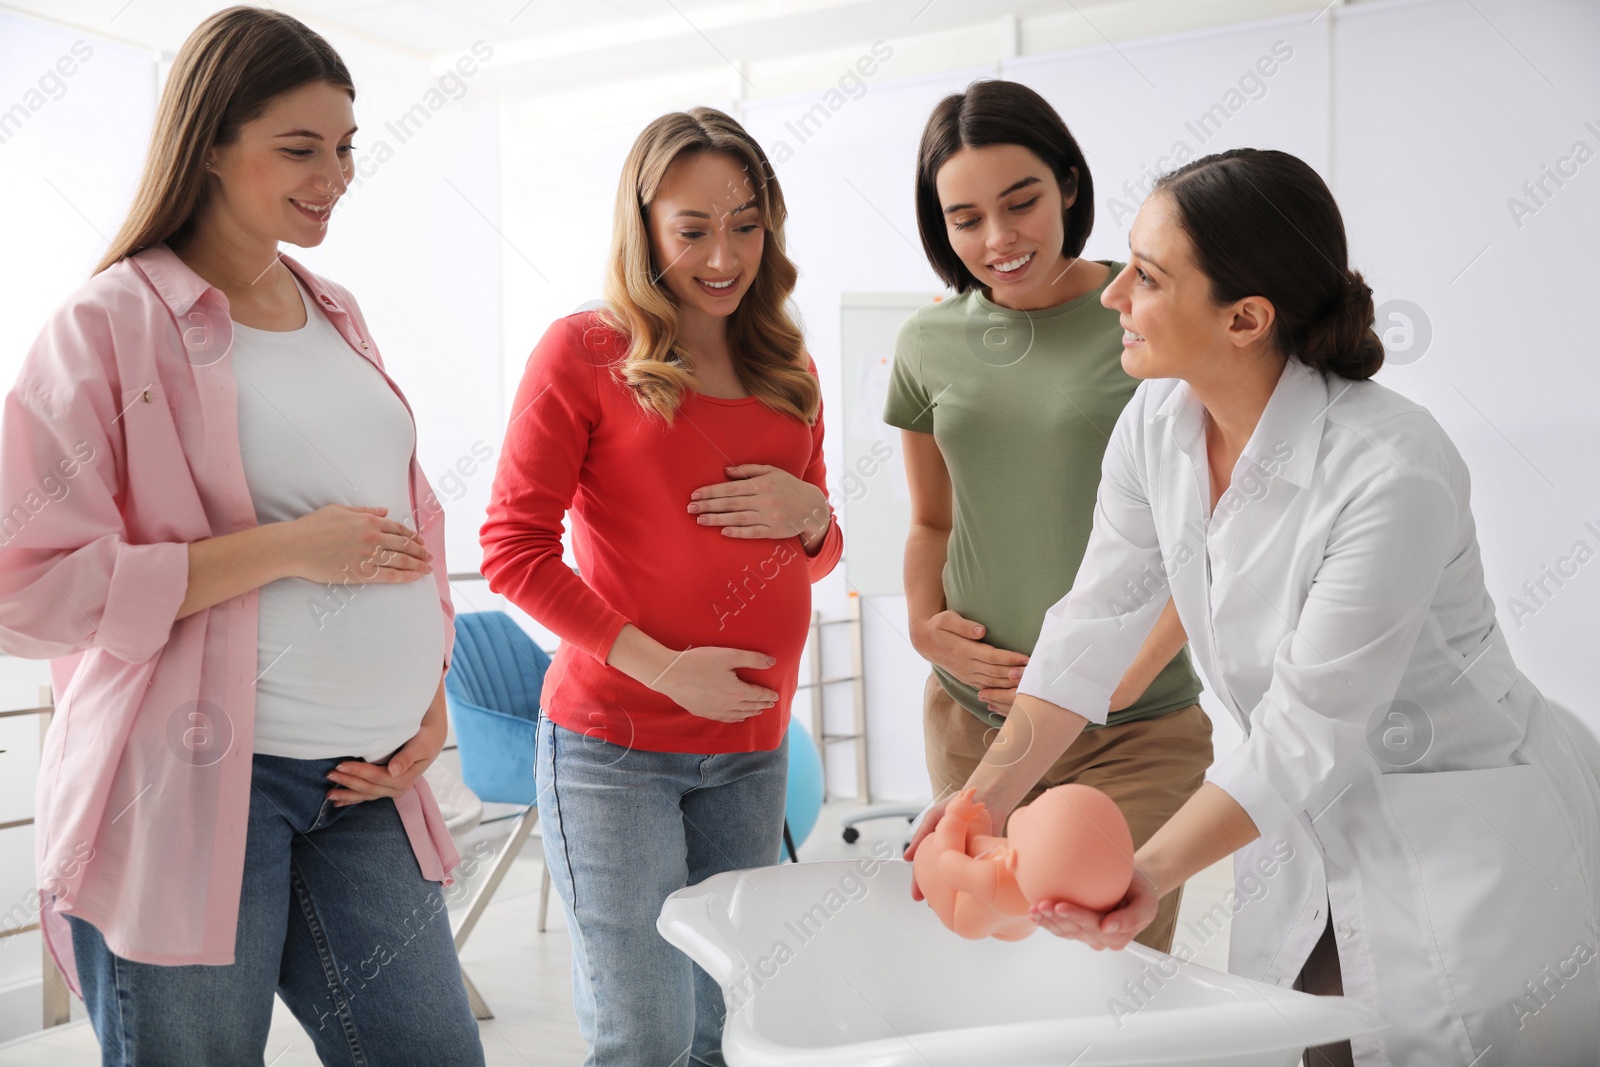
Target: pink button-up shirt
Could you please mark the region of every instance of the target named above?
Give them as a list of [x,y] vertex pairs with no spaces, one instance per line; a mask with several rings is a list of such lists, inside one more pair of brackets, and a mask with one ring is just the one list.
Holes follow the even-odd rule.
[[[253,527],[257,521],[240,456],[231,323],[227,299],[161,244],[98,273],[48,320],[5,401],[0,444],[0,650],[29,658],[50,658],[57,710],[43,747],[37,796],[37,858],[45,939],[76,990],[76,972],[65,913],[97,926],[112,952],[132,960],[165,965],[233,963],[248,816],[257,664],[257,591],[174,621],[188,586],[188,543]],[[424,877],[447,884],[459,858],[429,787],[421,779],[395,801]],[[413,454],[410,465],[411,520],[432,553],[449,660],[453,612],[444,564],[443,513]],[[365,322],[349,293],[282,257],[353,349],[383,369]]]

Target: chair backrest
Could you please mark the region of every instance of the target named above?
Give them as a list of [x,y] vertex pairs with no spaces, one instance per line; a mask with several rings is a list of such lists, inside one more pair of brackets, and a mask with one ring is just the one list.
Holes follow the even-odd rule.
[[504,611],[457,614],[455,621],[456,640],[450,669],[446,677],[446,691],[452,698],[522,718],[537,720],[540,695],[545,674],[552,660]]

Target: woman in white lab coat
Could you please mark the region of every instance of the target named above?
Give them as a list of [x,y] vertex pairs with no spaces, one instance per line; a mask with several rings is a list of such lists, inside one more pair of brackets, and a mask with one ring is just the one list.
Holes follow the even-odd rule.
[[[968,783],[1002,820],[1086,723],[1104,721],[1109,698],[1170,596],[1212,690],[1248,733],[1243,745],[1213,766],[1202,789],[1136,853],[1134,885],[1120,906],[1104,916],[1061,903],[1035,907],[1034,919],[1057,934],[1119,950],[1153,918],[1159,898],[1230,852],[1238,881],[1260,887],[1233,905],[1230,970],[1254,980],[1357,999],[1378,1009],[1389,1029],[1315,1052],[1310,1061],[1401,1067],[1597,1064],[1600,1042],[1600,786],[1549,703],[1515,667],[1486,592],[1462,457],[1426,410],[1368,379],[1382,364],[1370,289],[1348,265],[1344,225],[1328,188],[1306,163],[1278,151],[1235,150],[1192,162],[1161,181],[1131,227],[1129,264],[1102,297],[1123,316],[1126,370],[1144,381],[1119,420],[1105,457],[1093,534],[1072,591],[1050,610],[1005,728]],[[942,812],[936,808],[920,828],[912,850]],[[1185,929],[1173,953],[1185,959]]]

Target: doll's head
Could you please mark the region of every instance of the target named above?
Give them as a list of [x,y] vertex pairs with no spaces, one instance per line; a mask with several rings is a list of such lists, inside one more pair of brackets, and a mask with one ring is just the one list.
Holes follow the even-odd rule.
[[1011,814],[1006,834],[1016,856],[1015,875],[1019,890],[1032,903],[1063,900],[1097,911],[1107,911],[1122,900],[1132,880],[1134,848],[1127,823],[1116,803],[1107,794],[1088,786],[1072,784],[1052,788],[1030,804]]

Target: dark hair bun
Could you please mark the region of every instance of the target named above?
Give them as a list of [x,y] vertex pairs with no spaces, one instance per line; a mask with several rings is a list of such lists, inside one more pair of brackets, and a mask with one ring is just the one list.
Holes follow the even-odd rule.
[[1322,317],[1307,324],[1303,331],[1297,354],[1301,361],[1314,368],[1348,379],[1364,380],[1372,377],[1383,365],[1385,352],[1381,341],[1373,329],[1375,313],[1372,291],[1359,271],[1347,271],[1347,282],[1343,293],[1334,306]]

